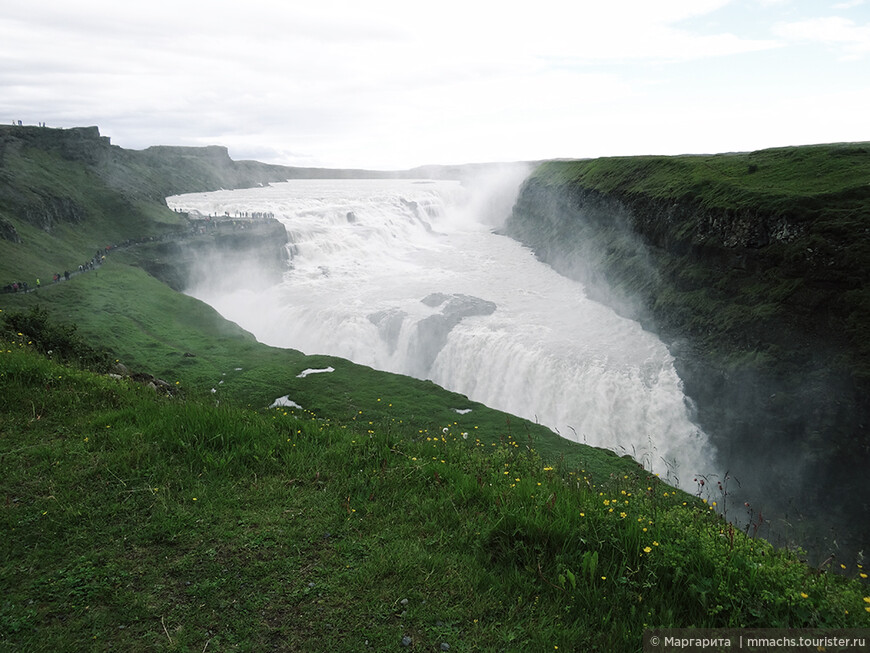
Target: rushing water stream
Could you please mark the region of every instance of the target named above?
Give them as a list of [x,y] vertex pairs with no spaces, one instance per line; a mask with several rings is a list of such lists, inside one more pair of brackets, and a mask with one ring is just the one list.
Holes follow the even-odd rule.
[[[468,187],[452,181],[370,180],[296,180],[260,188],[169,197],[170,207],[214,215],[272,214],[285,225],[292,242],[290,266],[281,284],[252,290],[206,278],[187,290],[270,345],[347,358],[379,369],[425,378],[493,407],[540,422],[565,437],[629,454],[657,473],[685,478],[712,470],[714,455],[705,435],[690,419],[690,411],[670,354],[657,337],[586,296],[583,286],[559,275],[516,242],[492,231],[507,216],[521,181],[516,175]],[[226,271],[229,279],[235,274],[254,274],[255,260],[250,270]]]

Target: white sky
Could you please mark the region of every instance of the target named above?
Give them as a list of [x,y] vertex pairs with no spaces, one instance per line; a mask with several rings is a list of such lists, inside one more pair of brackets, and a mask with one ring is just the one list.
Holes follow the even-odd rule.
[[303,3],[298,0],[41,0],[4,4],[0,19],[0,120],[61,127],[96,125],[117,145],[135,150],[154,145],[226,145],[232,157],[292,165],[397,169],[424,164],[574,158],[628,154],[725,152],[810,143],[870,140],[870,0],[499,0],[318,0]]

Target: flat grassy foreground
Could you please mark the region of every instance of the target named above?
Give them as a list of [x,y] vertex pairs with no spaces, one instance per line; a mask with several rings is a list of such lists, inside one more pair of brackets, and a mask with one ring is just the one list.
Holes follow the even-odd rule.
[[609,473],[584,466],[582,453],[570,459],[541,456],[534,435],[514,432],[510,421],[475,429],[471,413],[424,428],[412,419],[412,393],[382,386],[368,404],[337,416],[296,409],[247,407],[193,390],[171,396],[158,394],[141,384],[62,365],[37,351],[46,344],[11,331],[0,344],[0,444],[3,548],[0,554],[0,648],[19,651],[230,651],[292,650],[305,651],[421,650],[480,651],[637,651],[646,627],[791,626],[870,627],[870,593],[863,568],[846,570],[852,579],[807,568],[798,558],[729,527],[706,502],[677,491],[637,466],[614,457]]

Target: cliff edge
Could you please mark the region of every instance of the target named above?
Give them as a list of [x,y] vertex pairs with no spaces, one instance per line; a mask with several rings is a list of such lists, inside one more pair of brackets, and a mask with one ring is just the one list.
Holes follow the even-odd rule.
[[739,494],[785,519],[798,520],[809,504],[830,516],[818,537],[839,537],[840,544],[870,542],[870,508],[859,485],[870,461],[870,257],[870,143],[798,147],[713,156],[635,157],[543,163],[527,181],[504,231],[533,249],[538,257],[562,273],[586,284],[588,294],[659,333],[674,355],[688,396],[695,402],[698,421],[715,442],[723,472],[728,470],[743,483]]

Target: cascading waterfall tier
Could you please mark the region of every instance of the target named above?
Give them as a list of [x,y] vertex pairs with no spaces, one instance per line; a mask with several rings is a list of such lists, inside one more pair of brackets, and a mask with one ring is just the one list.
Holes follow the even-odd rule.
[[492,231],[507,216],[521,180],[516,178],[468,186],[444,180],[295,180],[261,188],[186,195],[167,199],[171,207],[219,216],[272,214],[286,226],[290,239],[290,266],[281,284],[252,291],[233,281],[240,275],[255,274],[256,260],[249,269],[226,270],[194,283],[188,291],[270,345],[338,356],[383,370],[424,378],[485,404],[545,424],[567,438],[631,455],[647,468],[675,480],[713,471],[713,453],[706,437],[691,420],[689,406],[668,350],[654,335],[586,296],[583,286],[559,275],[516,242]]

